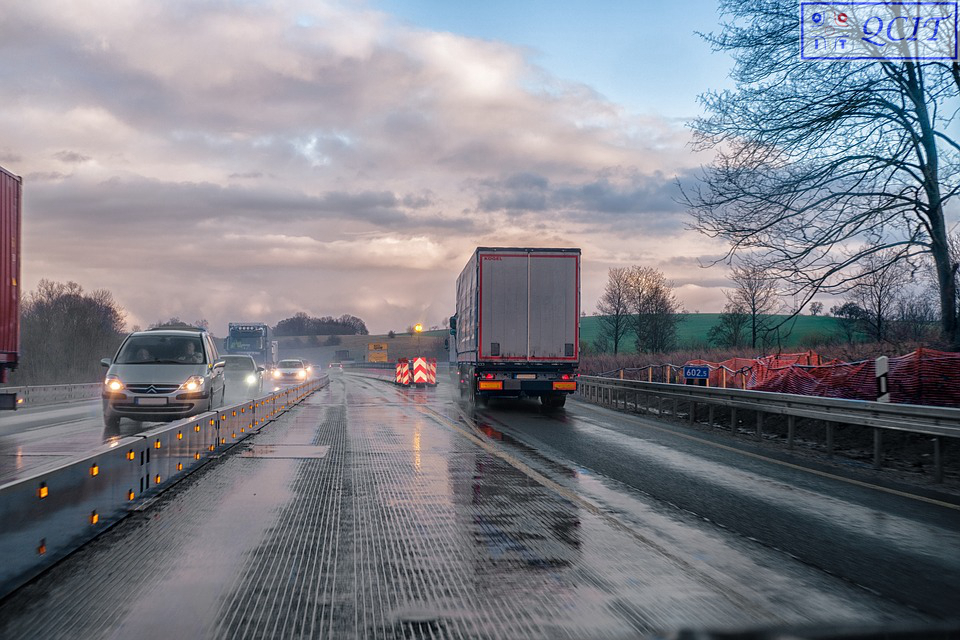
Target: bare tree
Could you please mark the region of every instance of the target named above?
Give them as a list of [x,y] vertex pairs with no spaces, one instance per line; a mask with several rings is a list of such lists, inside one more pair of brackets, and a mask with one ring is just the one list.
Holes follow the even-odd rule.
[[935,333],[937,326],[937,313],[930,296],[922,293],[908,293],[897,297],[895,308],[893,309],[889,332],[891,339],[898,341],[925,342],[930,340]]
[[[896,248],[896,261],[929,254],[935,267],[942,333],[951,344],[958,345],[955,263],[949,253],[945,208],[960,192],[960,147],[948,128],[960,109],[960,67],[954,62],[895,60],[806,61],[797,56],[799,33],[796,3],[785,0],[721,0],[722,32],[705,36],[716,50],[733,55],[736,90],[707,93],[700,98],[709,114],[693,123],[695,149],[712,149],[716,155],[698,185],[681,185],[694,218],[693,227],[704,234],[729,241],[729,257],[744,251],[771,270],[771,275],[790,284],[789,294],[801,297],[800,309],[819,291],[842,291],[854,275],[849,267],[886,248]],[[853,253],[842,250],[852,245],[860,246]]]
[[638,352],[664,352],[672,350],[676,343],[677,326],[682,319],[680,315],[681,307],[663,273],[651,267],[634,266],[629,271],[629,279],[630,307]]
[[103,376],[99,360],[114,353],[119,345],[124,328],[124,311],[107,290],[97,290],[87,294],[77,282],[59,283],[41,279],[36,290],[25,296],[21,311],[21,344],[22,362],[11,378],[16,385],[28,385],[70,383],[95,381]]
[[912,275],[906,264],[893,259],[889,251],[866,255],[861,261],[856,279],[848,293],[848,300],[856,304],[862,311],[860,319],[861,331],[874,341],[880,342],[888,339],[889,323],[904,290],[911,283]]
[[854,302],[846,302],[842,304],[832,307],[830,311],[833,316],[837,319],[837,324],[839,331],[845,342],[852,343],[856,340],[859,333],[859,329],[865,312]]
[[618,353],[623,339],[630,326],[630,271],[626,268],[610,268],[608,272],[608,280],[603,294],[597,304],[598,318],[600,329],[599,344],[611,344],[614,355]]
[[716,325],[711,328],[708,333],[708,338],[711,344],[723,348],[737,348],[745,346],[746,340],[746,334],[750,321],[749,315],[738,302],[728,299]]
[[813,302],[810,306],[811,313],[814,317],[819,316],[823,309],[823,303],[818,301],[817,302]]
[[777,325],[774,314],[781,309],[781,297],[776,283],[770,276],[767,268],[753,264],[745,264],[732,270],[731,278],[737,286],[733,292],[728,294],[728,298],[736,308],[746,314],[751,347],[756,348],[758,343],[767,343],[767,336]]

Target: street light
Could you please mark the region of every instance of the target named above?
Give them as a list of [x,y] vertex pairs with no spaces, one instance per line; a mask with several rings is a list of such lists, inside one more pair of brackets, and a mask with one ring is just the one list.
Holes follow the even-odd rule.
[[414,331],[417,336],[417,356],[423,356],[420,352],[420,335],[423,330],[423,326],[420,322],[414,325]]

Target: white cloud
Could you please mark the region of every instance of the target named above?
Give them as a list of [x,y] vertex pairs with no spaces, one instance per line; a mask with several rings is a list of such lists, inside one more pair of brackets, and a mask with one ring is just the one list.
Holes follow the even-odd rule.
[[[87,289],[108,287],[141,324],[172,315],[209,319],[220,332],[231,319],[261,316],[270,323],[299,310],[320,314],[355,313],[376,330],[405,327],[413,318],[442,317],[452,311],[454,279],[475,245],[488,244],[583,246],[585,259],[584,308],[592,309],[606,270],[591,265],[664,261],[679,252],[697,255],[715,249],[679,228],[682,214],[669,200],[669,180],[696,163],[684,146],[688,135],[677,122],[626,113],[583,84],[560,82],[529,62],[526,51],[505,44],[415,29],[356,3],[301,1],[236,3],[135,0],[113,2],[41,0],[8,6],[0,30],[0,122],[5,168],[32,177],[25,185],[25,284],[30,288],[41,278],[79,280]],[[511,179],[531,175],[534,186]],[[538,179],[548,186],[537,201]]]

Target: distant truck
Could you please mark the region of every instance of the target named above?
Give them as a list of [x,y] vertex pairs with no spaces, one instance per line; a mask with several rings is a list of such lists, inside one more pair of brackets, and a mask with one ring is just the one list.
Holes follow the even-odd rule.
[[270,366],[274,361],[275,355],[269,337],[269,326],[263,323],[228,323],[228,334],[225,344],[226,353],[234,355],[251,355],[260,366]]
[[[7,382],[8,373],[16,368],[19,360],[20,318],[19,310],[20,290],[20,265],[22,189],[21,179],[0,167],[0,382]],[[15,394],[0,392],[0,409],[16,409]]]
[[451,318],[461,396],[483,403],[490,397],[538,397],[546,408],[559,408],[565,405],[566,396],[576,391],[576,373],[579,363],[580,281],[580,249],[500,248],[482,247],[476,249],[457,280],[457,314]]

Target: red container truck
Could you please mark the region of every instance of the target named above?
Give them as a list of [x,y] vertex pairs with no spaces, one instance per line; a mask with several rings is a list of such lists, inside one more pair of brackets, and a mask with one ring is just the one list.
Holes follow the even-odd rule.
[[[8,372],[16,368],[18,362],[19,342],[19,309],[21,214],[22,184],[21,178],[0,167],[0,382],[6,382]],[[12,394],[0,393],[0,409],[16,409],[16,397]]]

